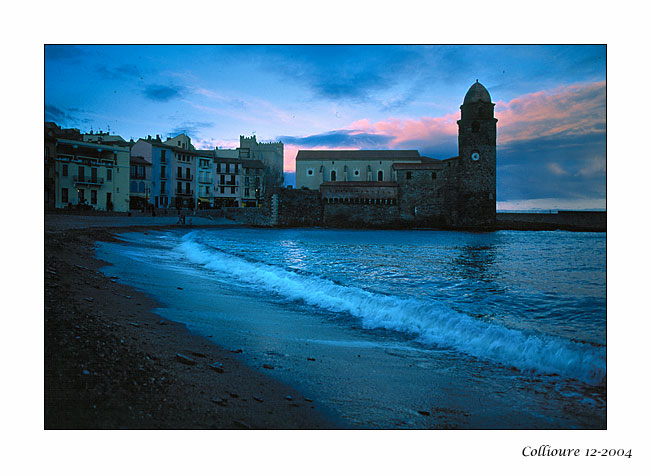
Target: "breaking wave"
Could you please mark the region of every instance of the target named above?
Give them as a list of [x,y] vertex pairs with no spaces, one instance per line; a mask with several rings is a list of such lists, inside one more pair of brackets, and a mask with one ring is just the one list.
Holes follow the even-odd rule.
[[605,348],[571,341],[557,337],[508,328],[497,323],[485,322],[454,310],[441,303],[375,293],[356,287],[339,284],[323,277],[301,274],[263,263],[250,261],[212,248],[197,241],[194,232],[184,237],[178,249],[192,262],[212,271],[227,275],[237,281],[277,295],[285,299],[304,303],[325,310],[349,314],[360,320],[362,327],[369,329],[379,328],[411,334],[421,343],[431,346],[448,347],[480,359],[493,361],[525,371],[559,375],[579,380],[594,385],[604,383],[606,374],[606,359]]

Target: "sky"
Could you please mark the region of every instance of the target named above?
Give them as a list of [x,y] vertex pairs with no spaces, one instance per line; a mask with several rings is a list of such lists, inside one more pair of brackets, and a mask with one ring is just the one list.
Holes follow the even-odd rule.
[[496,106],[497,128],[497,206],[498,210],[606,209],[606,45],[53,45],[44,45],[44,120],[86,131],[109,131],[128,140],[159,134],[164,138],[185,132],[199,149],[238,147],[240,135],[256,135],[259,141],[283,141],[286,183],[294,184],[295,155],[299,149],[416,149],[424,156],[441,159],[457,156],[457,123],[464,94],[477,79],[487,88]]

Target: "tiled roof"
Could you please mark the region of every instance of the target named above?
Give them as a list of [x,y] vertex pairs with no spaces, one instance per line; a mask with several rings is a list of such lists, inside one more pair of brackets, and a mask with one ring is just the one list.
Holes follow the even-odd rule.
[[417,150],[301,150],[297,152],[296,161],[305,160],[391,160],[410,159],[412,160],[421,158]]
[[443,168],[443,164],[439,161],[438,162],[416,163],[394,163],[392,166],[393,169],[398,170],[438,170]]

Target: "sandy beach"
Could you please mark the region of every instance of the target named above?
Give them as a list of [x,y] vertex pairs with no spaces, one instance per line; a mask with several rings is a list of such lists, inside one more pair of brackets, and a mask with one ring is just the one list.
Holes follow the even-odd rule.
[[[240,360],[243,349],[224,349],[201,337],[190,333],[185,326],[164,319],[150,311],[158,305],[147,296],[100,272],[100,268],[106,264],[94,257],[95,242],[116,240],[114,234],[120,231],[174,226],[175,217],[132,217],[45,215],[44,301],[45,361],[44,429],[323,429],[340,427],[316,409],[314,403],[290,387],[252,369]],[[193,226],[223,226],[231,223],[205,223],[199,218]]]

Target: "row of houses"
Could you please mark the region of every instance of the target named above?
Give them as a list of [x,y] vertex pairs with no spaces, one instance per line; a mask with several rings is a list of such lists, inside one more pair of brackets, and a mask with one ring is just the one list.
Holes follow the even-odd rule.
[[266,191],[283,185],[283,146],[282,142],[260,143],[253,137],[240,136],[240,147],[233,149],[219,149],[199,150],[194,147],[189,136],[183,134],[163,140],[158,135],[127,142],[122,137],[103,132],[84,134],[77,129],[64,129],[51,122],[45,122],[45,208],[87,207],[97,210],[125,212],[131,209],[162,208],[190,208],[255,207],[261,205]]

